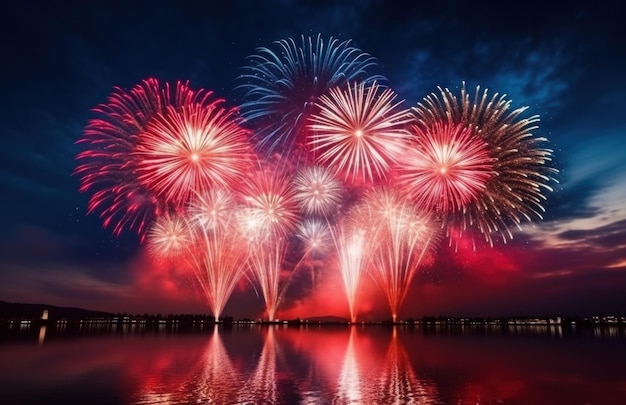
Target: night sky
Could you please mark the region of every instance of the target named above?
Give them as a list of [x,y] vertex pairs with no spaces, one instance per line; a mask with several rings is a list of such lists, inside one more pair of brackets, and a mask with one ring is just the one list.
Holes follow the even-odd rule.
[[[0,136],[0,300],[58,305],[127,313],[197,313],[210,311],[192,279],[152,265],[137,237],[131,231],[115,238],[96,215],[86,215],[88,195],[78,192],[79,178],[72,175],[80,147],[76,144],[95,106],[105,101],[115,85],[127,89],[149,76],[165,81],[189,80],[192,87],[210,89],[234,107],[243,101],[234,88],[248,56],[277,40],[307,35],[351,39],[354,45],[378,59],[378,70],[410,108],[439,86],[458,90],[464,80],[471,91],[477,86],[508,95],[513,108],[527,106],[542,118],[535,135],[548,137],[559,173],[557,189],[547,197],[545,221],[527,224],[509,244],[475,250],[461,245],[457,252],[444,244],[416,278],[400,316],[440,315],[477,316],[567,314],[571,315],[626,314],[626,106],[626,49],[622,41],[626,36],[621,10],[597,0],[560,6],[539,2],[494,3],[455,1],[414,3],[379,1],[286,1],[66,2],[13,2],[4,8],[1,19],[2,40]],[[325,275],[314,290],[297,278],[289,289],[278,316],[348,315],[348,306],[337,277]],[[237,317],[257,317],[263,312],[263,301],[245,280],[236,289],[223,313]],[[388,317],[387,303],[373,285],[364,286],[359,313],[366,319]]]

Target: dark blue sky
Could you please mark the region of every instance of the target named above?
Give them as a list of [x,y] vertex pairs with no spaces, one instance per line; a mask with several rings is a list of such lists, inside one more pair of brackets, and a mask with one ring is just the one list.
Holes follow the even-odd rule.
[[[524,228],[510,245],[496,247],[488,252],[443,252],[433,267],[419,279],[410,299],[416,314],[435,313],[482,314],[556,312],[583,313],[625,311],[626,301],[626,120],[623,96],[626,92],[626,51],[622,39],[626,37],[621,10],[607,2],[574,2],[566,6],[548,2],[499,3],[454,1],[414,3],[382,1],[308,1],[36,2],[13,2],[3,10],[0,27],[3,59],[0,78],[4,102],[0,114],[0,205],[0,301],[37,302],[130,312],[199,312],[207,309],[189,281],[173,290],[170,281],[148,270],[138,241],[131,233],[115,239],[96,215],[85,215],[88,196],[78,193],[78,178],[72,174],[79,149],[76,143],[95,106],[105,101],[114,86],[129,88],[144,78],[156,77],[163,81],[189,80],[192,87],[212,90],[233,106],[242,101],[233,89],[247,57],[259,46],[270,46],[273,41],[304,34],[353,40],[353,44],[378,59],[379,71],[409,107],[440,86],[458,89],[464,80],[470,90],[477,86],[508,95],[513,107],[530,106],[530,112],[542,117],[538,134],[547,137],[553,146],[561,184],[549,197],[545,221]],[[263,304],[255,297],[238,290],[225,311],[240,316],[255,316]],[[301,296],[297,303],[285,302],[287,310],[315,301],[314,293],[291,291],[290,296]]]

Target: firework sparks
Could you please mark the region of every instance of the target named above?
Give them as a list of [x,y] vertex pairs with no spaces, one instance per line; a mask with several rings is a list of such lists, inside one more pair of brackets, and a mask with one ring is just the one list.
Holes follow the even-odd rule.
[[186,83],[178,82],[174,88],[170,88],[169,84],[161,85],[156,79],[151,78],[143,81],[128,91],[115,87],[106,103],[97,106],[93,110],[99,116],[89,121],[84,131],[84,136],[76,142],[87,147],[75,158],[80,162],[74,172],[81,178],[80,192],[93,192],[88,203],[88,213],[99,212],[105,228],[112,227],[114,235],[119,236],[125,229],[134,230],[143,238],[149,222],[156,215],[164,210],[164,205],[152,191],[143,186],[136,176],[138,160],[133,153],[139,141],[139,136],[153,119],[168,108],[178,109],[185,105],[196,103],[202,103],[206,94],[203,90],[193,92]]
[[179,110],[170,107],[151,121],[141,135],[134,154],[138,160],[137,173],[139,181],[158,195],[178,206],[187,202],[196,191],[206,190],[216,186],[227,188],[233,188],[241,182],[250,162],[250,146],[248,142],[248,132],[240,127],[234,110],[227,110],[221,107],[223,100],[219,99],[204,105],[198,104],[183,107]]
[[317,220],[307,219],[298,225],[298,230],[297,235],[306,245],[304,257],[310,253],[318,253],[322,254],[328,251],[329,244],[331,240],[329,228],[326,224]]
[[306,128],[307,120],[317,99],[329,89],[353,81],[372,81],[383,77],[369,75],[366,71],[376,65],[374,58],[355,47],[348,41],[341,41],[331,38],[326,41],[319,35],[315,37],[302,36],[300,44],[290,38],[275,42],[275,49],[263,47],[257,49],[257,54],[248,57],[249,64],[240,78],[244,83],[239,86],[245,93],[245,102],[241,105],[242,114],[252,126],[259,129],[258,134],[259,145],[271,152],[277,149],[291,150],[297,145],[304,145],[306,138]]
[[192,243],[192,236],[190,228],[184,218],[179,215],[167,215],[158,218],[148,233],[148,248],[155,258],[169,260],[185,255],[188,251]]
[[372,275],[385,294],[391,310],[393,322],[397,321],[397,316],[413,279],[420,266],[425,254],[436,245],[439,233],[428,212],[422,212],[402,198],[398,192],[387,188],[379,188],[369,193],[365,200],[363,212],[368,213],[363,220],[371,225],[371,231],[368,235],[368,253]]
[[229,222],[230,216],[232,212],[236,207],[236,202],[232,193],[220,188],[212,188],[206,192],[197,195],[189,204],[188,211],[190,218],[190,222],[194,225],[199,226],[208,230],[225,229]]
[[286,281],[281,280],[281,272],[288,243],[282,238],[274,239],[257,242],[250,245],[250,253],[249,258],[251,271],[261,289],[265,302],[267,315],[270,322],[274,321],[276,312],[287,285]]
[[312,114],[310,127],[312,132],[309,144],[313,146],[313,151],[319,153],[316,159],[321,164],[328,165],[337,173],[343,173],[346,180],[366,179],[370,181],[385,177],[391,165],[395,163],[400,155],[405,149],[409,135],[404,126],[413,119],[408,111],[399,109],[400,102],[394,104],[396,94],[390,89],[382,90],[377,83],[367,86],[363,83],[355,84],[344,89],[335,87],[319,99],[319,113]]
[[310,215],[322,215],[327,216],[337,209],[341,202],[342,185],[332,174],[329,170],[321,166],[311,166],[300,170],[294,178],[295,198],[303,212]]
[[287,236],[295,229],[299,218],[295,197],[295,192],[292,186],[291,179],[283,173],[263,169],[258,171],[254,177],[250,178],[243,193],[248,207],[245,211],[244,227],[251,231],[257,230],[256,234],[263,237],[267,237],[271,235]]
[[237,283],[246,272],[248,267],[248,246],[242,243],[234,211],[224,227],[211,230],[200,227],[195,227],[194,244],[188,257],[194,271],[195,276],[203,291],[216,320],[218,320]]
[[[547,199],[543,193],[553,191],[549,184],[556,181],[557,170],[551,166],[552,150],[545,148],[546,138],[533,136],[532,132],[537,129],[538,116],[520,117],[527,107],[510,110],[511,102],[503,95],[494,94],[490,99],[487,90],[482,92],[477,88],[475,97],[472,101],[463,84],[459,100],[449,89],[440,89],[440,95],[431,94],[414,108],[417,132],[424,134],[436,134],[440,128],[454,129],[461,125],[461,139],[464,131],[469,131],[467,136],[480,138],[484,144],[473,140],[468,144],[473,145],[473,153],[466,153],[475,162],[481,164],[472,168],[472,174],[465,173],[465,186],[473,189],[473,193],[462,193],[466,198],[446,202],[448,208],[462,205],[462,209],[449,212],[440,212],[447,228],[459,230],[455,237],[470,229],[478,230],[489,244],[493,246],[493,237],[500,236],[504,242],[513,237],[510,226],[520,227],[523,222],[543,218],[544,209],[542,203]],[[486,148],[490,161],[483,158],[482,147]],[[413,176],[405,173],[405,180]],[[452,197],[456,195],[452,192],[447,195]],[[491,172],[488,178],[486,172]],[[431,180],[437,180],[435,175]],[[410,163],[407,170],[411,170]]]
[[356,322],[358,292],[361,282],[362,275],[366,269],[367,252],[366,251],[366,230],[354,219],[363,217],[359,206],[353,208],[346,218],[340,223],[335,226],[333,230],[333,238],[337,251],[339,263],[339,268],[346,292],[351,318],[351,322]]
[[400,173],[398,183],[419,206],[442,211],[458,211],[476,199],[485,188],[486,184],[493,175],[493,160],[489,154],[487,143],[471,129],[458,125],[437,122],[426,128],[416,125],[412,126],[414,145],[403,154],[399,168]]

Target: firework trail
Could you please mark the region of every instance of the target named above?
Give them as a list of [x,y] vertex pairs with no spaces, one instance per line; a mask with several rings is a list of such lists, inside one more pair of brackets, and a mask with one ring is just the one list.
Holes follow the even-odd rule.
[[276,311],[281,301],[287,286],[287,280],[281,278],[281,273],[288,244],[282,237],[277,238],[261,240],[251,244],[249,257],[250,269],[261,290],[265,302],[268,319],[272,323],[275,319]]
[[233,212],[224,227],[211,230],[200,227],[195,228],[194,242],[188,257],[201,288],[217,321],[221,314],[236,285],[248,269],[248,248],[245,243],[241,243],[242,237],[240,233],[235,213]]
[[429,212],[422,212],[402,198],[397,191],[386,187],[382,187],[370,192],[363,202],[365,217],[360,220],[370,225],[370,232],[368,232],[367,249],[372,276],[386,296],[391,310],[393,322],[397,321],[397,316],[413,279],[420,266],[425,254],[435,246],[439,237],[439,227],[435,225]]
[[368,75],[367,70],[377,65],[374,58],[352,45],[350,41],[340,41],[331,37],[326,41],[319,35],[316,37],[302,36],[300,43],[290,38],[276,41],[273,48],[262,47],[257,49],[257,53],[248,57],[249,65],[244,67],[244,72],[239,78],[243,83],[237,87],[245,91],[244,102],[241,106],[242,114],[253,128],[258,129],[257,134],[259,147],[269,152],[279,149],[293,150],[304,147],[307,135],[307,120],[314,108],[315,103],[321,95],[331,88],[355,81],[369,82],[375,80],[384,80],[381,76]]
[[[520,229],[523,222],[543,218],[545,193],[553,191],[549,184],[556,181],[557,170],[551,166],[552,150],[542,146],[547,142],[546,138],[533,136],[532,131],[537,129],[538,116],[520,118],[526,107],[510,110],[511,102],[503,95],[495,94],[489,98],[487,90],[481,92],[478,86],[475,97],[471,100],[464,84],[459,99],[448,89],[440,89],[440,95],[431,94],[415,107],[416,123],[412,129],[417,139],[425,138],[414,143],[412,151],[406,154],[399,167],[399,176],[403,189],[416,200],[428,204],[435,203],[447,229],[450,240],[461,237],[468,230],[477,230],[491,246],[495,237],[499,237],[505,242],[513,237],[510,227],[514,226]],[[433,196],[431,190],[442,189],[449,200],[445,203]],[[447,141],[459,141],[458,151],[451,147],[444,151],[443,144]],[[454,162],[450,171],[441,171],[442,164]],[[448,180],[441,179],[447,176],[453,176]]]
[[79,192],[92,192],[88,205],[88,213],[99,212],[105,228],[112,227],[114,235],[119,236],[124,229],[135,230],[142,238],[152,217],[164,211],[164,205],[155,194],[141,183],[136,175],[138,160],[133,153],[146,126],[157,116],[168,108],[178,109],[186,105],[204,102],[207,93],[202,90],[196,91],[190,89],[187,83],[178,82],[173,88],[168,83],[163,86],[155,79],[151,78],[143,81],[127,91],[120,88],[114,88],[106,103],[98,105],[93,110],[99,117],[90,120],[84,130],[84,135],[77,143],[85,146],[85,150],[81,151],[76,158],[79,163],[74,172],[81,180]]
[[316,154],[316,162],[329,166],[338,175],[342,174],[347,181],[356,182],[363,180],[373,181],[385,177],[391,165],[395,164],[402,153],[406,150],[409,134],[405,127],[413,118],[409,111],[398,109],[402,101],[394,103],[396,95],[391,89],[383,89],[375,82],[369,86],[364,83],[349,85],[344,89],[340,87],[330,89],[328,93],[320,97],[318,102],[319,110],[312,115],[310,121],[311,136],[308,143]]
[[346,219],[334,226],[331,233],[337,251],[339,268],[346,292],[351,318],[351,322],[356,322],[356,305],[362,276],[366,269],[367,260],[366,243],[366,233],[368,229],[362,225],[360,219],[364,217],[360,206],[356,206],[351,209]]

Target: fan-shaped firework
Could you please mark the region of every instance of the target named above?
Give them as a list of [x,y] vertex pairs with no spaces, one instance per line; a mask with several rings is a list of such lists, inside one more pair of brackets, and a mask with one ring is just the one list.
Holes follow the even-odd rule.
[[337,173],[341,173],[348,180],[364,179],[372,181],[376,178],[385,177],[390,165],[396,162],[401,153],[404,152],[409,135],[404,126],[413,119],[408,111],[399,109],[400,102],[394,104],[396,94],[390,89],[382,89],[375,83],[368,87],[363,83],[355,83],[344,90],[338,87],[331,89],[328,94],[321,96],[318,103],[319,111],[310,118],[312,134],[309,142],[317,156],[316,161],[330,167]]
[[187,83],[178,82],[173,89],[167,84],[161,86],[157,80],[152,78],[143,81],[128,91],[115,87],[105,104],[98,105],[94,110],[99,117],[90,120],[84,130],[84,136],[77,142],[87,147],[77,155],[78,165],[74,172],[81,177],[80,192],[92,192],[88,206],[88,213],[99,211],[105,227],[113,226],[113,233],[117,236],[125,229],[133,229],[143,236],[149,219],[162,208],[162,204],[152,191],[144,187],[137,179],[136,173],[138,158],[132,154],[139,141],[139,137],[150,121],[169,107],[177,109],[182,106],[194,103],[202,103],[207,93],[201,90],[196,92],[190,89]]
[[[483,159],[482,143],[474,140],[469,142],[478,153],[467,154],[476,162],[483,162],[472,169],[479,177],[471,178],[479,192],[461,201],[448,201],[448,207],[462,205],[462,209],[451,212],[441,212],[448,229],[453,229],[462,234],[465,229],[475,229],[482,233],[488,243],[493,244],[493,235],[499,235],[505,241],[513,237],[509,226],[519,226],[523,222],[541,218],[544,211],[542,204],[546,198],[543,193],[552,190],[548,183],[555,181],[557,170],[550,165],[552,150],[545,148],[546,138],[533,136],[532,131],[537,129],[538,116],[520,118],[526,107],[510,110],[510,101],[503,95],[488,96],[487,90],[481,92],[479,86],[472,101],[463,84],[459,100],[449,89],[440,89],[440,95],[431,94],[413,110],[417,117],[416,129],[419,133],[431,135],[441,130],[453,130],[459,126],[461,131],[469,131],[468,136],[481,138],[487,150],[490,159]],[[410,162],[403,169],[405,178],[415,177]],[[421,191],[412,189],[411,182],[406,182],[405,187],[410,194]],[[422,194],[429,186],[420,186]],[[414,148],[423,148],[424,145],[416,144]],[[492,172],[487,180],[485,172]],[[437,187],[436,180],[431,187]]]
[[233,188],[242,181],[250,161],[250,145],[248,141],[248,132],[240,126],[234,109],[227,110],[221,106],[223,100],[217,99],[205,104],[194,104],[177,109],[168,107],[166,111],[149,122],[141,136],[133,155],[138,159],[137,170],[138,179],[147,187],[166,200],[179,206],[188,201],[195,191],[205,190],[215,186]]
[[294,179],[295,197],[302,211],[307,214],[312,215],[328,215],[335,211],[341,202],[342,185],[332,174],[329,170],[321,166],[312,166],[304,168],[297,173]]
[[249,179],[243,192],[244,198],[248,208],[244,210],[245,216],[244,227],[262,237],[268,237],[273,235],[284,236],[289,234],[295,229],[298,219],[298,211],[290,178],[284,173],[261,169],[253,177]]
[[363,221],[364,216],[363,207],[358,205],[351,208],[347,215],[337,224],[333,226],[331,230],[338,257],[338,266],[345,288],[349,306],[351,322],[356,322],[358,293],[361,283],[361,279],[366,270],[368,257],[367,246],[367,235],[370,225]]
[[437,244],[439,233],[439,227],[435,226],[430,213],[426,211],[421,211],[401,197],[398,192],[389,188],[378,188],[368,194],[364,201],[364,211],[368,214],[360,220],[371,225],[371,231],[367,235],[368,246],[367,253],[371,263],[372,275],[385,294],[389,304],[394,322],[403,303],[411,283],[426,253]]
[[259,47],[256,54],[249,57],[249,65],[244,68],[245,72],[239,78],[244,82],[238,87],[245,91],[245,100],[241,107],[242,113],[257,133],[260,147],[272,152],[278,148],[290,150],[296,145],[304,145],[307,133],[306,122],[317,99],[329,89],[353,81],[372,81],[383,77],[369,75],[367,70],[376,64],[374,58],[352,45],[350,41],[340,41],[331,37],[326,41],[319,35],[315,37],[302,36],[299,43],[290,38],[277,41],[274,48]]
[[490,156],[487,143],[474,130],[458,124],[436,122],[425,128],[419,125],[412,125],[412,133],[414,141],[413,148],[406,150],[402,157],[398,182],[418,205],[426,209],[434,209],[444,211],[457,211],[478,198],[479,194],[484,190],[487,182],[493,175],[493,160]]
[[280,238],[267,239],[251,244],[249,257],[250,269],[262,292],[269,321],[274,321],[276,311],[280,302],[286,286],[286,280],[281,280],[281,273],[288,244],[281,236]]
[[211,230],[200,227],[195,227],[193,250],[189,254],[188,258],[197,279],[207,299],[214,316],[218,320],[236,285],[247,270],[248,261],[248,246],[241,242],[242,237],[239,231],[234,210],[223,227]]

